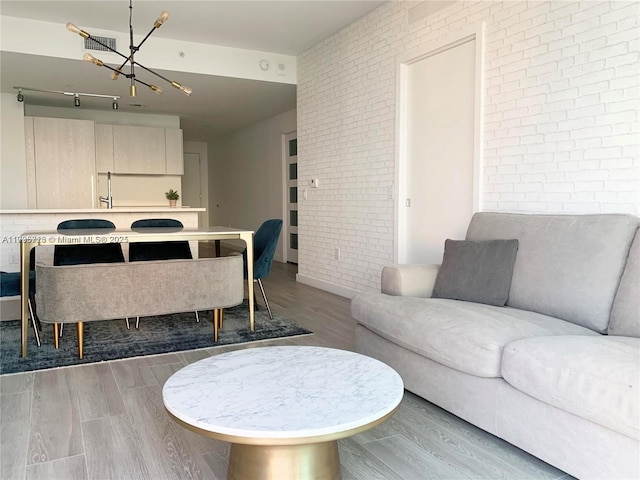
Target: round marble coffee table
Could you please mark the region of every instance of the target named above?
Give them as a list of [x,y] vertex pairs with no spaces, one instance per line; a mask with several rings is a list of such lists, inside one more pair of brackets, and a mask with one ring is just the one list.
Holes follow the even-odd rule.
[[163,398],[166,409],[178,423],[196,432],[232,443],[227,479],[340,479],[340,469],[337,440],[367,430],[389,418],[396,410],[403,396],[403,381],[392,368],[373,358],[347,351],[327,348],[299,346],[281,346],[246,349],[213,356],[188,365],[171,376],[163,386]]

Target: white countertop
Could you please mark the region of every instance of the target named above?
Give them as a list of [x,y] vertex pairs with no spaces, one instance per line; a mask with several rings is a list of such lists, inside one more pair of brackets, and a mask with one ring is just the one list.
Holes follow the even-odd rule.
[[27,209],[5,210],[0,210],[0,214],[46,214],[69,213],[99,213],[103,214],[112,213],[133,213],[156,212],[203,212],[207,209],[202,207],[195,208],[189,207],[135,206],[129,207],[115,207],[111,209],[104,208],[86,209]]
[[186,366],[171,376],[163,388],[164,403],[168,411],[181,420],[200,429],[220,434],[253,439],[300,438],[321,436],[345,432],[370,424],[394,411],[403,397],[404,389],[402,379],[392,368],[375,359],[349,351],[318,347],[294,346],[252,348],[213,356]]

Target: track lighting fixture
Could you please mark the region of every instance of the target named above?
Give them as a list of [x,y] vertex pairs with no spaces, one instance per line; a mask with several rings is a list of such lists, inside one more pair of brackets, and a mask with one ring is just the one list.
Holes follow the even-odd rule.
[[[132,13],[132,0],[130,0],[129,11],[129,34],[130,42],[128,55],[122,54],[78,27],[72,23],[67,23],[66,27],[70,32],[78,34],[85,39],[89,39],[111,52],[116,54],[125,59],[123,63],[117,68],[113,68],[102,61],[88,53],[84,55],[84,60],[92,63],[97,66],[104,67],[112,71],[111,79],[117,80],[121,74],[130,80],[130,96],[135,97],[137,93],[137,87],[136,82],[146,86],[157,94],[162,94],[162,89],[155,85],[147,83],[138,79],[135,71],[135,67],[139,67],[147,72],[152,74],[171,84],[174,88],[178,89],[188,96],[192,94],[192,89],[182,85],[165,77],[142,65],[134,60],[135,53],[138,52],[143,44],[156,29],[160,28],[169,16],[168,12],[163,11],[154,23],[150,31],[136,47],[133,42]],[[124,73],[122,69],[129,65],[129,73]]]
[[25,97],[22,92],[26,91],[53,94],[61,94],[67,96],[74,96],[74,107],[80,107],[81,105],[80,96],[99,98],[107,98],[112,100],[112,108],[117,111],[118,107],[118,101],[120,96],[86,93],[49,90],[36,89],[25,87],[12,87],[18,91],[17,98],[17,102],[24,102]]

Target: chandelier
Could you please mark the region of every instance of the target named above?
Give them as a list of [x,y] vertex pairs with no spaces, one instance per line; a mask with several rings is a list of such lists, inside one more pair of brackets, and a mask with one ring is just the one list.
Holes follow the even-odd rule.
[[[111,76],[113,80],[117,80],[121,74],[130,80],[130,96],[136,97],[136,82],[146,86],[154,92],[160,95],[163,91],[162,87],[143,82],[136,77],[135,68],[138,67],[162,79],[181,91],[188,96],[192,94],[192,89],[182,85],[163,76],[135,61],[134,56],[139,50],[144,43],[155,30],[161,27],[164,22],[168,19],[169,13],[164,10],[154,23],[153,27],[140,43],[135,47],[133,40],[132,15],[132,0],[130,0],[129,31],[130,44],[129,45],[129,55],[125,55],[114,49],[99,39],[91,36],[88,32],[80,29],[72,23],[67,23],[66,28],[70,31],[78,34],[85,39],[89,39],[98,44],[109,51],[114,53],[125,59],[123,63],[117,68],[113,68],[89,53],[85,53],[84,60],[101,67],[105,67],[113,72]],[[124,73],[123,70],[128,64],[128,73]]]

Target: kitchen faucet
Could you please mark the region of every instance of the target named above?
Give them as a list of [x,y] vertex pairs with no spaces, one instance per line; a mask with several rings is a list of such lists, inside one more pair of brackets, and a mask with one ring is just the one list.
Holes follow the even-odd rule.
[[107,180],[108,188],[107,197],[104,197],[100,196],[99,199],[101,203],[106,203],[108,209],[112,209],[113,207],[113,202],[111,184],[111,173],[107,171]]

